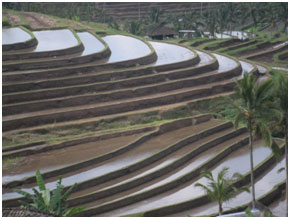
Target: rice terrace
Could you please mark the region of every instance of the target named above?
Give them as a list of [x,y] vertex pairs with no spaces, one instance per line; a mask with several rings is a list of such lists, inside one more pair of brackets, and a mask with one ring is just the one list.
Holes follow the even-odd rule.
[[288,216],[288,2],[70,2],[2,2],[2,216],[28,216],[131,217],[246,216]]

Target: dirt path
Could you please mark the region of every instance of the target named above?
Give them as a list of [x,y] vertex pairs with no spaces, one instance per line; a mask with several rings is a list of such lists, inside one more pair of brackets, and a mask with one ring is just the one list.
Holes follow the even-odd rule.
[[55,21],[50,18],[46,17],[46,16],[31,12],[19,12],[24,19],[30,24],[32,28],[36,28],[51,27],[55,27],[60,25]]
[[3,15],[6,16],[6,17],[9,21],[10,24],[15,25],[21,25],[22,23],[22,22],[19,17],[13,14],[12,12],[8,11],[3,11]]

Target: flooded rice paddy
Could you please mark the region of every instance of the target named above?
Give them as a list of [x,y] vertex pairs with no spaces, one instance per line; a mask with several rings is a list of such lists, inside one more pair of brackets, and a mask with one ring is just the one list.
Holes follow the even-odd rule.
[[105,48],[104,44],[94,36],[91,33],[87,32],[78,32],[77,34],[82,42],[84,46],[84,50],[81,55],[82,56],[84,56],[100,52],[101,51]]
[[[285,167],[285,159],[282,159],[281,161],[265,173],[264,175],[257,179],[255,179],[255,191],[257,200],[260,196],[261,197],[272,189],[277,184],[285,180],[285,172],[282,172],[278,173],[278,170],[283,167]],[[180,216],[184,215],[199,216],[212,214],[218,212],[218,205],[215,203],[210,203],[200,207],[173,215],[171,216]],[[237,206],[247,204],[251,202],[251,193],[243,192],[242,192],[236,196],[228,202],[224,202],[224,211],[229,210]],[[279,210],[279,214],[285,215],[285,211],[282,209],[285,209],[287,205],[283,206],[283,201],[282,203],[276,204],[276,205]]]
[[112,53],[107,63],[111,63],[123,61],[131,59],[135,59],[138,58],[143,57],[150,54],[151,52],[150,48],[142,41],[138,39],[132,37],[120,35],[111,35],[103,37],[103,39],[108,45]]
[[[203,194],[203,191],[199,188],[193,186],[193,182],[182,188],[161,194],[129,206],[113,211],[108,214],[103,214],[99,216],[117,216],[131,214],[148,210],[189,200],[197,197]],[[217,165],[212,171],[214,176],[224,167],[230,167],[229,172],[230,175],[237,172],[244,174],[250,170],[248,148],[244,147],[234,152],[220,164]],[[255,162],[254,165],[258,164],[271,154],[271,150],[267,147],[265,147],[263,141],[255,142],[254,157]],[[205,179],[200,179],[194,182],[206,183]],[[243,165],[239,164],[243,163]]]
[[[87,170],[81,170],[77,173],[63,175],[63,185],[71,185],[76,182],[80,182],[92,178],[92,176],[97,177],[105,174],[109,172],[114,171],[135,163],[144,159],[176,142],[193,133],[198,130],[195,126],[191,126],[169,132],[155,137],[145,142],[136,148],[124,154],[103,162],[97,165],[87,168]],[[45,163],[38,159],[37,160],[35,166],[31,166],[27,168],[34,169],[29,172],[29,176],[38,168],[42,165],[42,169],[46,171],[50,168],[50,170],[57,167],[47,167]],[[20,171],[18,175],[13,175],[8,178],[4,176],[5,182],[25,177],[26,175]],[[7,193],[3,194],[2,198],[6,198],[19,197],[19,195],[15,193]],[[72,158],[78,159],[77,152],[74,148],[75,156],[71,156],[64,154],[64,156],[72,162]],[[55,182],[46,183],[48,188],[52,188],[55,186]],[[26,189],[27,191],[31,191],[31,189]],[[76,160],[77,163],[81,160]]]
[[[15,180],[20,180],[26,177],[30,176],[34,176],[36,169],[39,169],[41,173],[49,171],[60,168],[66,166],[70,164],[76,163],[90,159],[110,152],[116,150],[121,147],[126,145],[140,137],[143,134],[135,134],[137,135],[125,136],[105,140],[83,144],[58,150],[51,151],[38,154],[32,155],[25,157],[23,161],[17,165],[13,166],[6,170],[3,170],[3,174],[2,181],[4,183]],[[25,165],[22,165],[24,161]]]
[[194,57],[195,56],[194,52],[186,48],[172,44],[166,43],[157,42],[149,41],[149,42],[153,47],[156,52],[157,56],[157,61],[153,64],[151,65],[155,66],[169,64],[184,61],[188,60]]
[[27,33],[27,32],[22,29],[18,27],[14,27],[10,28],[3,28],[2,31],[2,45],[5,45],[19,43],[27,41],[31,39],[32,39],[31,35]]

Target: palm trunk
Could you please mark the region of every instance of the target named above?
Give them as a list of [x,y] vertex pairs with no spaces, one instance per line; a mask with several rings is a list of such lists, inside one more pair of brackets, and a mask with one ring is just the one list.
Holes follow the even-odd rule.
[[252,196],[252,208],[255,208],[255,194],[254,177],[254,171],[253,156],[253,152],[252,135],[252,130],[250,122],[249,123],[250,128],[249,133],[249,139],[250,155],[250,160],[251,176],[251,180]]
[[222,202],[220,202],[218,203],[219,207],[219,216],[222,215],[223,210],[222,207]]

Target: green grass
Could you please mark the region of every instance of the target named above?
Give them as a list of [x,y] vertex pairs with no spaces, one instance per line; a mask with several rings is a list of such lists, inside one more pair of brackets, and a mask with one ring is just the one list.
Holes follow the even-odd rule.
[[181,118],[183,118],[194,115],[187,106],[177,108],[164,111],[149,111],[144,113],[105,119],[99,120],[95,122],[89,124],[85,124],[75,125],[63,127],[54,127],[53,123],[50,127],[45,129],[41,129],[33,131],[28,131],[10,134],[6,135],[2,137],[2,142],[3,148],[13,147],[30,143],[42,141],[52,144],[58,143],[75,138],[86,137],[103,134],[111,132],[122,131],[158,125],[170,121]]
[[8,19],[3,15],[2,16],[2,26],[4,27],[8,27],[12,25],[10,24]]
[[14,164],[19,162],[24,158],[17,157],[15,158],[6,158],[2,159],[2,169],[8,168],[12,166]]
[[[213,99],[208,99],[200,101],[191,105],[190,106],[191,109],[203,114],[205,113],[209,113],[213,114],[215,118],[230,121],[234,122],[235,118],[236,110],[233,106],[231,102],[232,100],[235,104],[239,104],[239,101],[235,95],[234,94],[229,97],[217,97]],[[229,99],[230,97],[231,101]]]
[[284,60],[279,59],[280,54],[281,55],[285,55],[288,54],[288,50],[284,51],[286,50],[282,51],[279,52],[274,54],[273,57],[274,63],[279,64],[283,64],[281,65],[288,64],[288,58],[287,58]]

